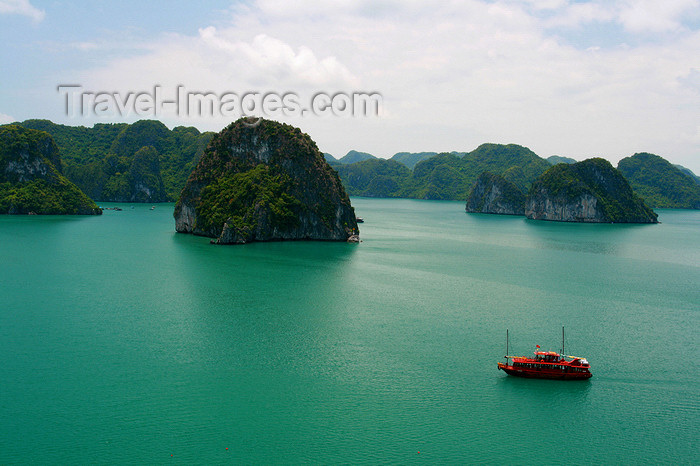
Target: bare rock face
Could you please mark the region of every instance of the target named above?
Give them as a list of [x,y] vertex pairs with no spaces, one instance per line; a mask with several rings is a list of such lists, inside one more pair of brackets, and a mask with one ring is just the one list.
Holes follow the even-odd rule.
[[466,211],[472,213],[483,213],[513,215],[523,215],[525,207],[525,194],[512,183],[508,181],[501,176],[487,172],[483,172],[477,179],[469,195],[466,205]]
[[530,219],[576,222],[657,223],[657,214],[645,204],[643,200],[636,196],[622,174],[607,161],[598,157],[573,164],[559,164],[552,167],[537,180],[531,188],[526,201],[525,214]]
[[63,171],[58,149],[52,137],[44,132],[29,130],[13,125],[3,126],[0,133],[2,146],[2,164],[3,168],[0,180],[15,183],[29,182],[38,179],[53,179]]
[[264,119],[252,124],[241,118],[227,127],[213,138],[187,182],[176,205],[175,212],[176,231],[210,237],[218,244],[240,244],[255,241],[294,240],[316,240],[347,241],[351,236],[359,233],[353,208],[336,172],[330,167],[310,137],[292,126]]
[[549,196],[545,189],[539,188],[528,200],[526,215],[529,218],[539,220],[546,220],[572,222],[595,222],[597,223],[608,222],[602,210],[598,208],[597,198],[589,193],[584,193],[574,198],[558,197]]

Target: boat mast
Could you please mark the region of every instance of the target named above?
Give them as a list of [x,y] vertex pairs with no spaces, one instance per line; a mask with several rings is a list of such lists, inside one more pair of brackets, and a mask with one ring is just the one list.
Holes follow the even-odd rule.
[[509,345],[509,339],[508,328],[507,330],[506,347],[506,356],[505,354],[504,358],[508,359]]
[[564,326],[562,326],[562,347],[561,354],[563,357],[564,353]]

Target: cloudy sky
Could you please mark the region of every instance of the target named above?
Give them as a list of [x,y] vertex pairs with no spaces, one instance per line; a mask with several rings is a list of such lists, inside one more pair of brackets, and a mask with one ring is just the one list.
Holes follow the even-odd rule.
[[[399,151],[470,151],[483,142],[515,143],[527,146],[541,156],[562,155],[580,160],[597,155],[615,162],[638,151],[653,152],[700,173],[700,0],[354,0],[263,0],[194,2],[181,0],[122,1],[0,0],[0,123],[42,117],[65,124],[89,126],[96,122],[136,121],[139,114],[107,110],[97,115],[65,114],[65,97],[56,86],[70,83],[87,92],[127,94],[152,91],[157,85],[166,99],[175,95],[178,84],[185,90],[217,93],[296,93],[302,101],[315,93],[377,92],[383,96],[379,116],[276,115],[276,119],[299,126],[317,142],[321,150],[341,157],[351,148],[387,158]],[[178,115],[167,109],[156,115],[170,127],[182,124],[218,131],[235,118],[229,116]]]

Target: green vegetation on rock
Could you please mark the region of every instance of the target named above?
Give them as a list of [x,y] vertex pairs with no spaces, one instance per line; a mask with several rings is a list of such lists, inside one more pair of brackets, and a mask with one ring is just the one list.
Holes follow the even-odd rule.
[[578,162],[574,159],[569,157],[558,156],[554,155],[552,156],[551,156],[546,159],[550,164],[555,165],[561,163],[572,164]]
[[262,120],[251,126],[246,119],[239,119],[214,136],[188,180],[175,207],[176,231],[215,238],[219,244],[244,243],[255,241],[314,239],[325,240],[345,240],[358,233],[354,210],[336,172],[329,166],[311,138],[295,127],[268,120]]
[[416,164],[424,160],[426,160],[438,154],[437,152],[422,152],[416,153],[404,152],[400,152],[393,155],[390,159],[400,163],[404,165],[408,168],[412,170]]
[[337,164],[339,163],[338,159],[335,158],[332,154],[323,152],[325,153],[321,154],[323,155],[325,159],[330,165]]
[[540,175],[551,166],[549,163],[527,148],[516,144],[506,144],[508,145],[487,143],[479,146],[478,148],[464,156],[465,163],[473,166],[472,174],[476,172],[475,177],[485,170],[497,174],[503,173],[510,168],[516,166],[522,170],[522,178],[525,184],[529,185]]
[[351,149],[347,154],[338,160],[339,163],[344,164],[350,164],[370,159],[375,159],[376,157],[371,154],[363,152],[356,151]]
[[[90,128],[55,124],[47,120],[28,120],[19,124],[25,127],[45,131],[52,135],[61,151],[65,175],[91,197],[101,201],[144,202],[159,202],[175,200],[209,141],[214,133],[201,133],[194,127],[177,127],[171,130],[158,121],[144,120],[131,124],[96,124]],[[145,163],[136,156],[143,148],[148,148],[149,162]],[[154,150],[158,160],[155,164]]]
[[273,175],[269,166],[261,163],[249,171],[227,174],[209,184],[202,189],[198,213],[198,227],[214,236],[218,235],[226,222],[233,224],[248,236],[259,227],[260,211],[267,211],[268,218],[264,219],[265,223],[282,231],[287,231],[298,226],[302,204],[288,193],[292,190],[292,182],[289,176],[281,173]]
[[483,144],[470,153],[442,153],[426,158],[415,165],[412,172],[407,172],[387,163],[388,161],[370,164],[363,162],[342,166],[335,166],[341,178],[351,194],[372,197],[395,197],[442,200],[464,200],[479,175],[485,171],[500,175],[525,191],[538,176],[550,167],[549,163],[524,147],[516,145]]
[[478,178],[471,190],[466,205],[466,211],[473,213],[485,213],[515,215],[524,215],[526,195],[515,184],[507,180],[502,176],[493,174],[489,172],[483,172]]
[[640,196],[651,206],[659,208],[675,208],[700,209],[700,186],[692,176],[672,164],[660,156],[648,153],[639,153],[623,159],[618,163],[618,168],[628,180],[633,189]]
[[410,179],[411,173],[407,167],[395,161],[375,158],[347,165],[333,166],[338,172],[349,195],[355,196],[378,197],[401,197],[403,188]]
[[413,170],[411,178],[402,190],[402,197],[435,200],[453,200],[465,197],[473,181],[469,179],[468,174],[464,173],[463,158],[451,153],[442,153],[418,163]]
[[699,177],[691,170],[681,165],[675,164],[673,165],[684,173],[688,175],[699,184],[700,184],[700,177]]
[[95,203],[61,173],[62,164],[58,148],[52,137],[46,132],[29,129],[14,125],[0,126],[0,213],[7,214],[101,214],[102,212]]
[[528,194],[526,209],[526,217],[537,219],[567,221],[631,223],[656,223],[657,215],[635,194],[624,176],[607,161],[601,158],[594,158],[573,164],[558,164],[551,167],[533,184]]

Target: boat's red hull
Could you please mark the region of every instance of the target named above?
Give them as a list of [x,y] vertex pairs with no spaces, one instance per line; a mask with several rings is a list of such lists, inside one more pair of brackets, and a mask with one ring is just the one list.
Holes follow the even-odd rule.
[[528,378],[548,379],[569,380],[585,380],[593,376],[590,372],[562,372],[562,370],[550,369],[546,367],[539,369],[532,369],[515,367],[502,363],[498,363],[498,369],[502,370],[508,374],[514,376]]

